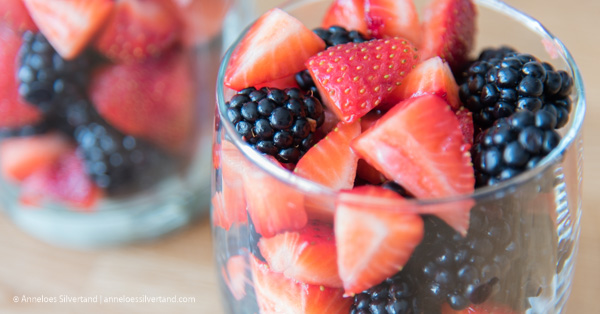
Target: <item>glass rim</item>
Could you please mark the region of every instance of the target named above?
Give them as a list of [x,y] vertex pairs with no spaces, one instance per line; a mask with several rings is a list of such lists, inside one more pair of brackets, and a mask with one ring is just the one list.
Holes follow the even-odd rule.
[[[573,76],[576,101],[572,118],[572,122],[559,144],[551,153],[546,156],[533,168],[510,179],[499,183],[495,185],[478,188],[471,193],[438,198],[416,199],[407,199],[402,201],[419,206],[423,206],[457,202],[473,199],[482,199],[507,192],[512,188],[527,183],[546,171],[550,167],[560,161],[563,154],[573,143],[581,131],[585,115],[586,105],[585,92],[581,73],[571,54],[562,41],[545,28],[540,22],[527,14],[499,0],[473,0],[477,5],[485,7],[514,20],[529,29],[548,42],[555,48],[559,58],[563,59],[567,66],[567,71]],[[224,81],[225,72],[231,56],[236,47],[252,25],[252,23],[241,33],[222,58],[218,73],[216,90],[217,110],[219,117],[219,122],[223,127],[228,138],[247,159],[267,174],[302,192],[319,194],[323,196],[335,197],[340,192],[295,174],[272,163],[262,154],[247,144],[236,131],[235,128],[227,118],[224,111],[225,107],[224,92],[225,92]],[[296,5],[318,2],[324,0],[289,0],[277,7],[287,12],[294,9]],[[358,202],[367,198],[362,196],[356,196]],[[374,199],[379,197],[368,197]]]

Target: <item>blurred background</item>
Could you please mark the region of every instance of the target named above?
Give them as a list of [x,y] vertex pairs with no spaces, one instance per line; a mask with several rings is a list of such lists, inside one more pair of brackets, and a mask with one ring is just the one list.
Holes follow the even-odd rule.
[[[101,250],[80,251],[58,248],[41,242],[25,234],[14,226],[5,216],[0,215],[0,313],[222,313],[217,284],[217,271],[214,267],[210,234],[210,226],[206,217],[184,230],[155,242]],[[510,4],[536,18],[565,43],[573,55],[582,72],[586,88],[588,109],[584,134],[585,146],[583,206],[584,210],[582,223],[581,242],[578,254],[573,288],[566,313],[597,313],[600,306],[600,244],[600,212],[596,210],[600,205],[600,193],[595,193],[595,189],[600,187],[597,177],[600,173],[600,126],[594,122],[600,118],[600,108],[595,104],[600,103],[600,63],[596,59],[600,54],[600,44],[597,40],[597,31],[600,27],[600,2],[593,0],[558,1],[554,0],[505,0]],[[49,297],[62,296],[137,296],[190,297],[187,302],[161,304],[153,303],[138,304],[134,303],[82,304],[21,303],[12,301],[15,296]],[[260,14],[269,8],[283,2],[279,0],[257,0],[256,14]]]

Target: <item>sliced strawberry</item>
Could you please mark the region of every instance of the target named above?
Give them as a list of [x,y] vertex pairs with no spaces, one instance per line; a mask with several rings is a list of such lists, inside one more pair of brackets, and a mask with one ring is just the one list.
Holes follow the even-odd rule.
[[222,184],[220,192],[216,192],[212,199],[213,211],[213,223],[217,226],[221,227],[226,230],[229,230],[233,224],[247,224],[246,200],[244,194],[244,187],[242,177],[248,166],[246,159],[238,149],[232,143],[223,140],[220,151],[221,159],[221,164]]
[[223,21],[233,1],[231,0],[222,0],[218,1],[212,0],[174,0],[178,8],[183,24],[183,40],[184,44],[191,46],[205,43],[214,38],[221,30],[223,25]]
[[381,282],[401,270],[410,257],[415,248],[422,240],[424,233],[424,224],[422,218],[417,214],[392,207],[382,207],[375,204],[368,206],[368,199],[363,203],[354,201],[358,198],[373,197],[386,198],[393,202],[402,201],[402,197],[392,191],[374,186],[362,186],[340,194],[335,215],[335,234],[337,249],[339,273],[342,280],[346,295],[353,295],[369,288]]
[[358,44],[352,43],[332,47],[310,58],[306,63],[308,69],[323,99],[324,104],[336,114],[341,121],[352,122],[360,118],[383,101],[401,82],[419,60],[419,56],[414,46],[404,39],[399,38],[374,40]]
[[349,30],[356,30],[366,35],[368,32],[367,22],[365,14],[365,0],[335,0],[328,9],[321,26],[324,28],[328,28],[332,26],[341,26]]
[[62,155],[71,150],[72,145],[68,139],[60,134],[56,133],[46,133],[48,134],[24,137],[19,137],[3,139],[0,143],[0,170],[5,178],[17,181],[21,181],[39,169],[55,163]]
[[299,231],[282,233],[270,238],[261,238],[258,244],[261,253],[273,271],[282,273],[287,277],[309,284],[338,288],[342,287],[342,283],[338,274],[337,259],[334,234],[332,224],[313,220],[315,221],[309,221],[305,227]]
[[60,55],[65,59],[71,59],[77,56],[87,45],[101,27],[105,24],[115,5],[114,1],[110,0],[79,0],[59,1],[37,0],[23,0],[32,18],[40,30]]
[[307,151],[305,155],[298,162],[293,172],[300,176],[306,178],[335,190],[348,189],[353,186],[357,168],[358,157],[350,148],[350,142],[361,133],[360,122],[346,124],[341,121],[327,136]]
[[493,314],[491,313],[498,314],[516,314],[517,312],[513,310],[506,306],[496,305],[486,303],[477,305],[472,305],[467,308],[463,310],[457,311],[452,309],[449,304],[445,303],[441,310],[442,314]]
[[236,300],[242,300],[246,295],[246,284],[250,282],[247,274],[249,269],[249,267],[246,261],[246,257],[240,255],[230,256],[227,261],[225,266],[221,268],[221,274],[225,283]]
[[36,32],[38,28],[30,17],[29,13],[23,3],[23,0],[2,0],[0,3],[0,23],[5,23],[14,31],[18,33],[23,32],[27,30],[34,32]]
[[451,107],[455,111],[461,107],[461,104],[458,93],[459,88],[447,63],[443,62],[441,58],[437,57],[433,57],[417,65],[413,71],[403,80],[402,85],[397,88],[393,92],[380,107],[384,110],[388,109],[403,100],[413,97],[417,97],[426,94],[431,94],[439,96],[445,100]]
[[[243,180],[248,212],[254,225],[256,232],[265,237],[271,237],[280,232],[299,230],[303,228],[307,222],[307,215],[304,205],[304,196],[298,191],[282,182],[260,169],[254,164],[248,163],[248,167],[244,169]],[[270,156],[266,156],[270,161],[282,167],[276,159]]]
[[288,88],[299,88],[299,87],[295,78],[295,74],[294,74],[276,80],[259,84],[253,87],[257,88],[255,89],[260,89],[263,87],[275,88],[282,89],[282,90]]
[[131,135],[145,138],[171,151],[178,152],[186,148],[192,131],[194,116],[194,90],[190,62],[185,54],[177,52],[172,52],[157,59],[151,59],[141,63],[107,65],[94,73],[89,89],[91,97],[97,110],[105,119],[122,132]]
[[14,31],[4,25],[0,24],[0,119],[0,127],[14,128],[38,122],[41,118],[41,112],[35,107],[26,103],[19,95],[18,90],[18,85],[15,73],[16,73],[18,53],[22,42],[21,37]]
[[91,210],[99,199],[102,191],[96,186],[86,174],[84,162],[73,149],[69,152],[63,155],[53,163],[37,170],[26,178],[22,183],[21,188],[21,201],[26,204],[35,205],[39,205],[42,200],[46,198],[50,200],[62,202],[75,207],[81,210]]
[[333,111],[323,105],[323,113],[325,117],[324,122],[320,127],[315,130],[314,136],[316,141],[320,141],[322,139],[334,129],[338,124],[340,120]]
[[461,131],[463,134],[464,139],[464,143],[467,145],[464,150],[469,151],[473,143],[474,139],[474,128],[472,112],[463,107],[461,107],[457,112],[456,110],[456,115],[459,121]]
[[312,285],[287,278],[282,274],[271,270],[268,265],[251,256],[250,261],[253,276],[256,295],[261,314],[289,313],[290,314],[336,314],[349,313],[353,299],[343,297],[343,290],[316,285]]
[[325,42],[309,29],[303,25],[300,21],[279,9],[275,8],[266,13],[250,28],[233,53],[226,72],[224,81],[225,85],[235,90],[240,90],[247,87],[282,78],[303,70],[305,61],[310,57],[325,48]]
[[177,8],[169,1],[163,0],[121,0],[116,3],[115,12],[109,20],[96,41],[95,46],[99,52],[116,62],[127,62],[140,61],[150,57],[158,56],[178,40],[181,30],[181,24],[178,18]]
[[375,38],[398,37],[406,38],[414,44],[418,46],[421,38],[421,33],[418,15],[416,8],[412,0],[365,0],[365,7],[367,23],[370,35]]
[[436,56],[439,56],[447,62],[452,69],[459,69],[464,63],[468,61],[469,54],[474,47],[474,43],[476,28],[476,10],[475,6],[471,0],[433,0],[427,7],[424,14],[422,45],[422,57],[425,59]]

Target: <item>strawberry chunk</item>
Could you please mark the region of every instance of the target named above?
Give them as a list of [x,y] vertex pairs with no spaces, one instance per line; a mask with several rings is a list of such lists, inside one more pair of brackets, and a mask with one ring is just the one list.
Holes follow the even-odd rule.
[[179,14],[183,23],[183,32],[182,39],[184,43],[189,46],[197,45],[205,43],[213,39],[222,29],[224,19],[233,1],[231,0],[222,0],[218,1],[212,0],[173,0],[178,8]]
[[472,112],[462,106],[457,112],[456,110],[456,115],[459,121],[460,128],[464,138],[464,142],[466,146],[464,149],[465,151],[469,151],[473,143],[474,139],[474,128]]
[[367,35],[368,31],[367,22],[365,12],[365,0],[335,0],[328,9],[321,26],[324,28],[328,28],[332,26],[341,26],[349,30],[355,30]]
[[472,305],[467,308],[463,310],[457,311],[452,309],[449,304],[446,303],[442,306],[441,311],[442,314],[493,314],[491,313],[500,314],[514,314],[518,313],[506,306],[490,304],[486,303],[484,304]]
[[130,62],[143,60],[149,57],[156,57],[176,42],[180,36],[181,26],[176,8],[170,1],[160,0],[122,0],[117,2],[115,12],[109,20],[96,41],[95,46],[99,52],[116,62]]
[[41,118],[41,112],[35,107],[26,103],[20,96],[18,92],[18,85],[15,73],[16,73],[18,53],[22,42],[21,37],[13,30],[1,24],[0,25],[0,119],[0,127],[14,128],[38,122]]
[[271,270],[267,264],[263,263],[252,256],[250,261],[256,295],[261,314],[289,313],[290,314],[344,314],[349,313],[352,299],[343,297],[343,290],[316,285],[312,285],[288,278],[282,274]]
[[31,16],[40,30],[60,55],[65,59],[73,59],[82,51],[92,39],[97,32],[105,23],[109,17],[115,5],[114,1],[110,0],[79,0],[59,1],[37,0],[23,0]]
[[283,89],[292,88],[299,88],[299,87],[295,78],[295,74],[289,76],[272,81],[259,84],[255,86],[254,86],[257,90],[262,88],[263,87],[275,88],[285,90]]
[[72,145],[68,139],[60,134],[56,133],[47,133],[47,134],[25,137],[20,137],[3,139],[0,143],[0,170],[5,178],[17,181],[21,181],[39,169],[55,163],[62,155],[71,150]]
[[342,280],[346,295],[353,295],[369,288],[381,282],[401,270],[408,260],[416,247],[422,240],[424,233],[424,224],[422,218],[417,214],[392,207],[382,207],[377,204],[367,206],[356,201],[357,197],[364,198],[373,197],[386,198],[393,202],[402,201],[402,197],[394,192],[375,186],[363,186],[342,193],[339,197],[335,215],[335,234],[337,249],[339,273]]
[[247,224],[246,201],[244,195],[244,188],[242,178],[243,173],[248,166],[246,159],[238,149],[231,143],[227,141],[222,141],[220,153],[221,155],[221,172],[223,177],[222,182],[221,191],[215,193],[212,200],[213,210],[213,223],[217,226],[224,228],[225,230],[229,230],[233,224]]
[[474,46],[475,35],[476,31],[476,10],[475,6],[471,0],[433,0],[427,7],[424,14],[422,45],[422,57],[425,59],[436,56],[439,56],[447,62],[452,69],[460,69],[464,63],[468,61],[468,56]]
[[98,111],[106,120],[123,133],[147,139],[173,152],[179,152],[186,148],[193,127],[194,111],[194,92],[190,61],[184,53],[172,52],[160,58],[148,60],[142,63],[122,64],[114,64],[106,66],[93,74],[89,90],[91,98]]
[[404,78],[419,61],[419,55],[413,45],[404,39],[399,38],[374,40],[358,44],[351,43],[328,48],[327,50],[312,57],[305,63],[321,95],[326,106],[334,112],[340,120],[350,123],[360,118],[383,101],[396,87],[400,85]]
[[353,186],[357,167],[358,157],[350,148],[350,142],[361,133],[360,123],[357,122],[348,124],[340,122],[327,136],[307,151],[297,164],[294,172],[300,176],[306,178],[335,190],[348,189]]
[[236,48],[232,55],[226,72],[224,81],[225,85],[235,90],[240,90],[247,87],[282,78],[303,70],[305,61],[310,57],[325,48],[325,42],[299,21],[280,9],[276,8],[264,14],[248,31]]
[[[304,196],[298,191],[266,173],[255,165],[248,163],[249,167],[245,168],[243,178],[248,213],[252,219],[256,232],[265,237],[271,237],[280,232],[299,230],[305,226],[308,220],[306,211],[304,207]],[[272,162],[279,166],[283,167],[273,156],[265,156]]]
[[365,0],[367,23],[370,35],[375,38],[396,37],[402,37],[407,39],[416,45],[419,45],[421,34],[418,13],[412,0]]
[[0,3],[0,23],[6,23],[14,32],[21,33],[27,30],[35,32],[39,29],[37,27],[31,18],[28,11],[24,5],[23,0],[2,0]]
[[250,282],[247,274],[249,269],[249,267],[244,256],[240,255],[230,256],[227,261],[225,266],[221,268],[221,274],[226,285],[236,300],[241,301],[246,295],[246,284]]

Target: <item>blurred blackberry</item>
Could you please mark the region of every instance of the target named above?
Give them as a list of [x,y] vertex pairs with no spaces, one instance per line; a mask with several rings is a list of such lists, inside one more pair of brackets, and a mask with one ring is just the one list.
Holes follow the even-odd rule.
[[510,116],[513,112],[527,110],[534,112],[544,109],[552,113],[556,121],[555,127],[560,128],[568,122],[568,115],[571,110],[571,101],[569,97],[573,84],[572,78],[564,71],[555,71],[550,64],[543,62],[528,54],[520,54],[510,48],[504,47],[499,49],[488,49],[483,51],[477,60],[472,62],[462,77],[459,91],[460,99],[473,114],[476,131],[486,129],[499,119]]
[[511,178],[523,172],[536,166],[542,158],[550,153],[559,143],[562,137],[553,129],[557,126],[555,117],[548,110],[540,110],[535,113],[528,111],[523,111],[512,114],[509,118],[504,118],[496,121],[492,127],[479,134],[471,151],[477,186],[492,185]]
[[45,120],[42,121],[34,125],[29,125],[23,126],[16,128],[8,128],[6,127],[0,128],[0,138],[16,137],[20,137],[37,135],[46,133],[52,129],[52,124]]
[[405,272],[400,272],[395,275],[387,279],[382,283],[354,296],[354,302],[351,308],[350,314],[373,314],[396,313],[410,314],[425,313],[424,309],[420,305],[418,301],[418,287],[417,283],[413,281],[413,277]]
[[74,93],[85,94],[85,89],[89,80],[88,75],[93,62],[93,56],[88,51],[81,54],[73,60],[65,60],[58,54],[42,34],[26,31],[23,35],[23,42],[19,54],[20,65],[16,74],[19,85],[19,94],[29,103],[38,106],[43,112],[51,112],[59,109],[63,102]]
[[238,92],[227,104],[227,116],[243,139],[259,151],[266,154],[273,156],[282,163],[296,163],[314,143],[313,132],[324,123],[323,108],[319,100],[295,88],[283,90],[272,88],[263,88],[259,90],[251,87]]

